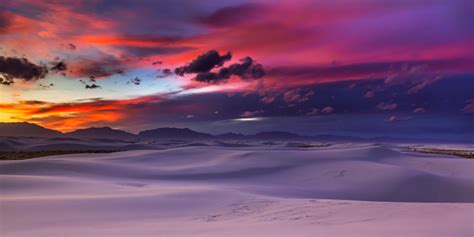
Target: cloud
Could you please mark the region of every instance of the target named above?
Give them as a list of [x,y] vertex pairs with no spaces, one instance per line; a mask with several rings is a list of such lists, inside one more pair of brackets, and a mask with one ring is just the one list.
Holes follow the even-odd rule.
[[248,3],[243,5],[223,7],[217,10],[211,14],[205,17],[200,18],[199,22],[212,27],[226,27],[233,26],[254,20],[260,16],[265,7],[261,5],[252,3]]
[[101,89],[101,86],[100,86],[96,84],[92,84],[90,85],[85,85],[85,89]]
[[211,50],[201,55],[200,55],[189,63],[183,66],[176,68],[175,71],[176,74],[182,76],[185,74],[194,73],[204,73],[208,72],[214,68],[222,66],[225,62],[231,60],[232,56],[230,52],[224,55],[220,55],[217,50]]
[[[461,57],[459,58],[424,60],[384,61],[377,61],[361,63],[347,64],[339,64],[323,66],[287,65],[274,66],[268,70],[268,75],[270,79],[275,80],[275,83],[280,83],[287,87],[289,82],[293,86],[297,86],[327,82],[347,80],[357,80],[366,79],[385,78],[385,84],[379,87],[375,92],[382,91],[394,86],[401,85],[410,86],[406,93],[413,94],[442,79],[441,74],[456,71],[466,67],[470,64],[474,63],[474,59],[467,57]],[[285,79],[288,78],[292,78],[291,82]]]
[[261,102],[265,104],[269,104],[274,102],[276,100],[276,96],[274,95],[266,95],[260,99]]
[[231,65],[226,69],[227,68],[223,68],[219,71],[227,71],[226,73],[230,75],[235,75],[241,78],[242,79],[257,79],[261,78],[266,75],[261,64],[256,64],[254,60],[250,57],[246,57],[242,59],[241,58],[241,63],[236,63]]
[[68,44],[61,44],[62,47],[68,50],[69,50],[73,51],[77,49],[76,45],[71,43],[66,43]]
[[386,122],[399,122],[400,120],[400,118],[394,115],[390,116],[390,117],[386,119]]
[[[358,82],[354,88],[347,89],[352,82],[343,82],[320,84],[302,89],[315,91],[316,93],[309,101],[290,107],[285,104],[282,97],[286,90],[276,91],[265,91],[266,94],[254,93],[245,95],[241,92],[234,92],[231,97],[226,92],[186,94],[177,96],[173,95],[163,99],[155,100],[147,98],[131,101],[127,99],[118,99],[114,101],[107,101],[89,98],[81,103],[57,104],[50,108],[39,111],[39,106],[29,108],[34,111],[21,117],[26,120],[33,116],[37,118],[40,124],[60,128],[67,127],[67,129],[94,125],[98,125],[103,121],[114,119],[113,125],[109,122],[105,123],[110,126],[120,126],[132,129],[147,128],[192,121],[193,127],[202,122],[239,118],[245,110],[248,117],[253,112],[262,110],[266,112],[255,117],[243,118],[250,121],[257,117],[263,116],[278,119],[284,117],[300,117],[307,114],[306,118],[310,120],[311,112],[319,110],[319,115],[330,115],[320,111],[327,106],[335,109],[331,114],[343,112],[346,122],[360,123],[361,119],[351,121],[351,116],[358,116],[364,114],[377,116],[377,120],[371,122],[389,125],[385,119],[394,114],[392,110],[381,113],[377,106],[381,102],[398,104],[397,113],[416,116],[411,112],[418,107],[429,108],[429,116],[417,116],[413,121],[427,117],[436,118],[442,116],[431,116],[435,114],[447,114],[457,116],[461,114],[464,106],[473,98],[471,94],[474,83],[470,75],[457,78],[450,78],[418,94],[409,96],[405,94],[396,92],[405,91],[405,87],[396,87],[384,92],[380,92],[373,100],[364,99],[361,95],[369,89],[382,84],[383,80]],[[276,102],[265,104],[261,102],[263,95],[276,95]],[[18,110],[19,116],[27,111],[17,103],[10,103],[10,109]],[[53,117],[40,119],[47,116],[63,116],[63,124],[59,118],[53,123]],[[195,115],[197,119],[185,119],[185,116],[190,114]],[[333,115],[329,116],[318,116],[318,118],[331,119]],[[214,111],[219,111],[219,116],[214,115]],[[447,101],[438,98],[452,98]],[[100,89],[92,92],[101,93]],[[84,85],[72,81],[83,87]],[[88,80],[86,84],[93,84]],[[419,105],[414,107],[410,104]],[[436,122],[435,127],[440,125]],[[329,112],[330,108],[324,111]],[[326,125],[322,124],[321,129]]]
[[462,110],[465,113],[470,114],[474,113],[474,99],[471,99],[466,101],[466,104]]
[[307,116],[311,116],[319,114],[319,109],[315,108],[312,108],[311,111],[310,111],[307,113],[306,114]]
[[286,91],[283,95],[283,100],[288,103],[299,103],[304,102],[309,100],[311,96],[313,96],[315,93],[313,91],[303,92],[302,89],[293,89]]
[[254,117],[258,115],[262,114],[265,112],[262,110],[258,110],[256,111],[246,111],[241,114],[240,117],[248,118],[250,117]]
[[131,55],[141,57],[145,57],[149,56],[158,55],[175,54],[185,52],[193,49],[195,48],[189,47],[149,47],[129,46],[122,46],[117,48],[123,51],[128,55]]
[[[417,93],[423,89],[436,82],[444,78],[440,75],[434,75],[431,73],[427,73],[428,64],[413,65],[403,64],[399,70],[395,71],[389,72],[389,76],[385,79],[384,83],[384,87],[389,87],[399,85],[407,85],[409,88],[407,92],[408,94],[412,94]],[[379,90],[384,88],[382,86]]]
[[392,115],[386,119],[385,118],[385,122],[392,123],[398,122],[411,120],[412,118],[413,117],[405,116],[400,116]]
[[55,86],[55,84],[53,83],[49,83],[51,84],[39,84],[39,87],[44,89],[48,89]]
[[10,85],[14,83],[14,79],[21,79],[27,81],[32,81],[44,78],[47,75],[48,71],[47,67],[34,64],[25,58],[8,57],[0,56],[0,83],[6,85]]
[[399,106],[395,103],[388,103],[382,102],[378,104],[377,107],[379,110],[388,111],[394,110]]
[[228,79],[232,76],[236,76],[243,80],[247,81],[252,80],[259,79],[265,76],[265,72],[261,64],[256,64],[254,60],[250,57],[246,57],[241,59],[241,63],[232,64],[228,67],[224,67],[220,68],[218,72],[208,72],[198,73],[194,79],[195,80],[200,82],[204,82],[214,84],[224,81]]
[[70,48],[68,49],[74,50],[78,49],[77,48],[74,44],[70,43],[69,43],[66,45]]
[[427,111],[423,108],[420,107],[415,109],[411,112],[416,113],[424,113]]
[[157,75],[157,78],[163,78],[173,75],[173,71],[171,69],[165,68],[166,69],[158,70],[160,73],[161,74]]
[[6,85],[6,86],[14,84],[14,82],[13,77],[7,74],[1,74],[0,72],[0,84],[2,85]]
[[58,72],[67,70],[67,66],[65,62],[64,61],[60,61],[58,62],[54,62],[52,68],[51,66],[51,71]]
[[411,87],[407,92],[408,94],[412,94],[417,93],[423,89],[436,82],[443,79],[443,76],[439,75],[435,75],[437,76],[433,76],[425,78],[425,80],[418,82],[414,83]]
[[70,75],[74,77],[88,77],[97,79],[106,78],[116,74],[124,74],[124,68],[121,61],[116,58],[111,56],[104,57],[98,58],[94,60],[86,59],[81,59],[77,61],[70,65],[71,66]]
[[194,80],[200,82],[204,82],[212,84],[215,84],[222,81],[227,79],[230,77],[229,74],[226,73],[220,70],[218,73],[211,72],[207,72],[199,73],[195,76]]
[[23,105],[34,106],[39,106],[48,105],[49,103],[44,101],[34,100],[22,100],[24,101],[19,101],[19,104]]
[[5,32],[10,27],[11,23],[11,21],[7,15],[0,9],[0,32]]
[[141,79],[137,77],[135,77],[133,78],[128,81],[127,80],[127,84],[129,84],[140,85],[141,81]]
[[364,96],[366,98],[373,98],[375,94],[375,92],[373,91],[369,91],[365,93]]
[[[189,63],[183,66],[176,68],[174,71],[176,75],[183,76],[186,74],[196,74],[193,80],[200,82],[203,82],[211,84],[216,84],[227,80],[232,76],[236,76],[243,80],[252,80],[261,78],[265,76],[265,72],[261,64],[256,63],[251,57],[242,58],[239,63],[232,64],[227,67],[223,67],[225,62],[231,60],[232,56],[230,52],[224,55],[220,55],[218,51],[214,50],[207,51],[207,53],[200,55]],[[211,71],[214,69],[219,69],[216,71]]]
[[321,112],[326,113],[330,113],[334,112],[334,108],[330,107],[332,106],[328,106],[324,108],[321,110]]

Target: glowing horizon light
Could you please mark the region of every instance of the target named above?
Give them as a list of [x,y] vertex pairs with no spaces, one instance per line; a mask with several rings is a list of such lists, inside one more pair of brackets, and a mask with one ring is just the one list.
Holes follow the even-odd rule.
[[244,122],[248,122],[259,121],[265,120],[265,118],[263,117],[255,117],[251,118],[244,118],[232,119],[232,121]]

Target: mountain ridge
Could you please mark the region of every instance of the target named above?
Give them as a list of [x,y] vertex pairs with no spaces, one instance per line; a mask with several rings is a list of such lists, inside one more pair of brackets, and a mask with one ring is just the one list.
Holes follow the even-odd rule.
[[[195,131],[188,128],[183,128],[165,127],[152,129],[141,131],[137,134],[131,133],[118,129],[107,127],[94,127],[86,128],[64,133],[56,130],[45,128],[36,124],[24,122],[8,123],[0,122],[0,137],[36,137],[88,139],[101,139],[124,140],[177,139],[191,140],[198,139],[244,140],[304,140],[325,141],[348,142],[398,142],[402,141],[407,142],[420,142],[422,139],[395,137],[372,137],[368,138],[325,134],[309,136],[301,135],[295,133],[280,131],[267,131],[261,132],[251,135],[247,135],[236,133],[227,133],[214,135]],[[434,138],[432,139],[424,139],[423,142],[442,142]]]
[[32,123],[22,122],[0,122],[0,136],[11,137],[51,137],[62,136],[63,133],[56,130],[45,128],[36,124]]
[[137,135],[122,130],[110,128],[111,127],[89,127],[91,128],[79,129],[78,129],[74,131],[66,133],[63,134],[64,137],[79,138],[100,139],[106,138],[110,139],[111,138],[125,140],[130,140],[137,139]]

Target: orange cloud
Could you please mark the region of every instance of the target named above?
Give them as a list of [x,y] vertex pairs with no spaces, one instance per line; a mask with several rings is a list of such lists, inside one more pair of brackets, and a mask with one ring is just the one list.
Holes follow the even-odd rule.
[[7,121],[25,121],[34,122],[46,127],[57,129],[63,131],[67,131],[90,126],[94,124],[109,124],[127,116],[127,112],[126,107],[142,103],[160,102],[162,97],[158,96],[148,96],[125,100],[104,100],[96,99],[89,101],[76,101],[69,103],[54,103],[39,101],[19,101],[16,103],[6,103],[0,104],[0,119]]

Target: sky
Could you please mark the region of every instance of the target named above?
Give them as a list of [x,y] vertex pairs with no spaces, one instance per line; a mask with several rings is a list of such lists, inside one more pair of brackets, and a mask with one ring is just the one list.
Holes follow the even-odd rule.
[[242,0],[156,0],[3,0],[0,4],[0,122],[30,122],[61,131],[71,131],[79,128],[109,126],[133,132],[163,126],[187,127],[212,133],[229,132],[251,133],[266,130],[283,130],[309,134],[333,134],[367,136],[403,135],[454,137],[473,132],[474,94],[473,2],[466,0],[359,0],[313,0],[246,1]]

